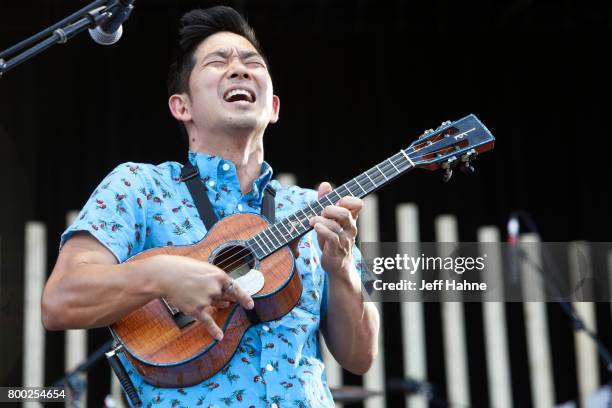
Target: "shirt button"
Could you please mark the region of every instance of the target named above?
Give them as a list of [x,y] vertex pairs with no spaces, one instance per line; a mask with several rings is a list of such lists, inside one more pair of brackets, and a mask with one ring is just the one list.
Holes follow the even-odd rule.
[[261,327],[263,328],[262,329],[267,332],[271,329],[266,325],[265,325]]
[[243,210],[243,206],[240,204],[238,204],[237,207],[238,211],[242,211]]
[[214,180],[210,180],[208,183],[210,187],[214,187],[216,183],[215,182]]
[[224,171],[228,171],[230,169],[230,165],[228,163],[224,163],[226,164],[223,164],[222,168]]
[[266,366],[266,370],[270,372],[273,371],[274,368],[273,367],[271,364],[267,364]]
[[278,408],[278,405],[276,403],[272,403],[271,406],[271,408]]

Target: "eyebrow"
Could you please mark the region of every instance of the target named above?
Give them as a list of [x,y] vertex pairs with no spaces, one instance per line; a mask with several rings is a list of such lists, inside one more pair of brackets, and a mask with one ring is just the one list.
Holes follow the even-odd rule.
[[[203,60],[201,61],[205,61],[211,57],[217,56],[226,59],[232,54],[232,50],[228,49],[222,49],[210,53],[204,56]],[[253,57],[260,57],[263,61],[263,57],[258,52],[252,51],[238,51],[239,58],[243,60]]]

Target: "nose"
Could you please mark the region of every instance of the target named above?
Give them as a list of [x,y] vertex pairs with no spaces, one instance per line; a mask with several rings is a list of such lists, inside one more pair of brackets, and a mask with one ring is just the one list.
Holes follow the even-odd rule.
[[241,62],[239,58],[234,58],[232,62],[229,67],[228,74],[229,78],[237,80],[250,79],[251,76],[246,65]]

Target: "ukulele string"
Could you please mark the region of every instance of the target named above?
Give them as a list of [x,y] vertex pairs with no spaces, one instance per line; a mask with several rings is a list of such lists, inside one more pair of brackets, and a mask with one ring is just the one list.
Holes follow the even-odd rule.
[[[228,258],[227,261],[238,256],[239,258],[234,260],[229,264],[223,268],[227,273],[231,273],[237,270],[246,259],[251,255],[251,251],[248,247],[237,252]],[[378,165],[374,167],[381,167],[385,172],[391,168],[397,169],[399,174],[405,170],[407,170],[406,168],[399,170],[398,166],[397,166],[389,160],[393,159],[398,155],[396,154],[387,160],[383,161],[384,165]],[[381,181],[381,183],[388,180],[382,171],[379,176],[373,176],[373,179],[371,183],[375,186],[380,185],[375,181]],[[299,232],[298,236],[307,232],[313,228],[309,227],[303,231]],[[417,156],[412,159],[416,160],[425,156],[425,155]],[[288,238],[281,232],[282,238],[286,240]],[[303,226],[296,214],[296,219],[298,219],[299,224]],[[349,184],[351,181],[355,183],[354,179],[348,181],[346,184]],[[228,268],[236,266],[236,269],[230,269]],[[301,210],[309,206],[309,203],[304,207]],[[270,252],[274,252],[279,248],[277,248]],[[299,210],[291,215],[295,215]],[[317,203],[321,200],[316,201],[312,201]],[[368,172],[375,168],[373,167],[372,169],[368,170]],[[280,228],[277,227],[277,230],[280,231]],[[256,244],[258,245],[263,249],[260,244]],[[325,198],[327,195],[321,198],[321,199]],[[289,237],[293,239],[297,238],[297,235],[295,238]],[[266,229],[269,229],[273,226],[271,226]],[[426,154],[431,154],[430,152]],[[273,242],[270,240],[271,244]],[[284,221],[278,221],[283,222]]]
[[[229,257],[226,261],[233,261],[227,265],[223,269],[229,274],[230,274],[238,269],[246,259],[248,259],[251,254],[251,250],[248,248],[244,248]],[[390,161],[398,155],[398,153],[390,158],[384,161],[382,165],[378,165],[372,168],[365,173],[367,173],[376,167],[382,167],[382,171],[379,170],[380,175],[376,176],[370,176],[372,179],[371,183],[375,186],[381,185],[377,182],[380,180],[381,184],[389,179],[382,173],[392,168],[397,169],[399,174],[406,169],[399,170],[399,168],[394,163]],[[298,236],[307,232],[312,228],[310,227],[303,231],[299,232]],[[281,232],[281,236],[285,241],[287,238],[284,233]],[[358,184],[353,179],[344,184],[348,184],[352,182]],[[302,211],[310,205],[310,201],[306,206],[301,209]],[[299,224],[303,226],[297,215],[296,214],[295,218],[299,220]],[[267,229],[271,229],[270,228],[277,223],[270,225]],[[300,211],[300,209],[292,214],[293,215]],[[321,200],[312,201],[317,203]],[[413,158],[416,160],[421,156]],[[277,227],[277,230],[280,231],[280,228]],[[236,257],[240,257],[237,259],[232,259]],[[400,158],[404,158],[402,154]],[[320,198],[322,199],[328,195]],[[234,267],[234,269],[228,269]],[[278,222],[283,222],[283,220]],[[261,249],[261,245],[257,244],[259,245]],[[297,236],[294,238],[293,239],[297,238]]]
[[[392,161],[396,156],[400,155],[399,157],[403,159],[403,154],[399,153],[382,162],[384,164],[373,167],[365,173],[369,173],[373,169],[377,167],[382,167],[383,172],[379,170],[380,176],[373,176],[371,183],[375,186],[380,185],[376,182],[380,179],[381,183],[389,179],[384,175],[383,171],[385,172],[389,169],[393,168],[397,170],[399,174],[405,170],[408,170],[405,168],[400,170]],[[238,256],[240,257],[223,268],[229,274],[237,270],[246,259],[251,255],[251,251],[248,247],[244,249],[242,249],[228,258],[227,261]],[[427,155],[432,154],[432,152],[422,155],[411,157],[411,160],[417,160]],[[299,232],[298,236],[307,232],[313,228],[309,227],[303,231]],[[353,180],[357,179],[355,178],[344,184],[355,183],[358,185],[360,185]],[[302,212],[306,207],[309,207],[310,201],[306,206],[301,208]],[[282,238],[286,240],[288,238],[281,232]],[[296,214],[295,216],[301,226],[301,221]],[[235,266],[235,269],[228,270],[229,268]],[[267,228],[268,229],[277,224],[276,223]],[[313,201],[318,203],[321,200],[316,200],[318,201]],[[408,150],[412,149],[412,146],[407,149]],[[291,215],[295,215],[299,210]],[[322,199],[326,197],[327,195],[320,198]],[[277,230],[280,231],[280,228],[277,227]],[[260,244],[256,244],[258,245],[263,249]],[[402,166],[401,162],[399,165]],[[270,252],[276,251],[277,249]],[[405,162],[402,163],[406,164]]]

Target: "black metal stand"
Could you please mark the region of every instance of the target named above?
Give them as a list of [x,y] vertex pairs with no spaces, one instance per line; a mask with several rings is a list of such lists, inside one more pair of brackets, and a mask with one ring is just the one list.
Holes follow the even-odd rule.
[[[66,42],[77,34],[89,28],[94,28],[107,19],[112,15],[108,10],[114,6],[117,1],[111,1],[109,5],[109,0],[97,0],[89,5],[81,9],[57,23],[27,39],[1,52],[0,53],[0,77],[11,69],[56,44],[62,44]],[[25,48],[28,48],[25,51],[19,52]],[[14,57],[8,58],[13,55]]]
[[105,356],[105,352],[111,348],[114,340],[110,339],[88,357],[84,362],[80,364],[73,370],[65,374],[66,375],[52,385],[55,387],[65,387],[70,390],[72,406],[76,408],[80,408],[80,398],[82,394],[87,388],[86,381],[80,378],[80,374],[86,372],[95,364]]
[[[558,294],[557,301],[563,310],[572,322],[575,331],[582,331],[588,335],[597,347],[598,353],[600,357],[604,362],[608,373],[608,385],[612,390],[612,355],[606,347],[601,339],[594,331],[588,329],[582,319],[576,311],[572,303],[567,300],[561,295],[561,291],[555,286],[553,281],[553,287],[557,290]],[[527,225],[531,231],[540,235],[537,226],[534,221],[528,213],[524,211],[519,211],[512,214]],[[526,261],[538,271],[542,276],[546,278],[543,266],[539,265],[530,258],[524,250],[517,248],[517,256]],[[607,404],[608,408],[612,408],[612,391],[610,391],[610,397]],[[543,256],[549,257],[545,250],[543,251]]]

